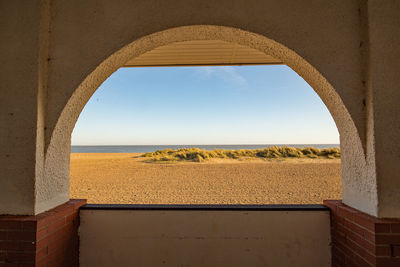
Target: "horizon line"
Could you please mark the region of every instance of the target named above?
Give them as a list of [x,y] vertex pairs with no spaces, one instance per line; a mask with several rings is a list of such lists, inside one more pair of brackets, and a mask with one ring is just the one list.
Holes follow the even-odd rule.
[[71,146],[215,146],[219,145],[219,146],[223,145],[227,146],[232,145],[279,145],[340,145],[340,143],[272,143],[268,144],[266,143],[264,144],[137,144],[139,145],[133,144],[126,144],[122,145],[118,144],[113,144],[103,145],[105,144],[99,145],[98,144],[92,145],[75,145],[71,144]]

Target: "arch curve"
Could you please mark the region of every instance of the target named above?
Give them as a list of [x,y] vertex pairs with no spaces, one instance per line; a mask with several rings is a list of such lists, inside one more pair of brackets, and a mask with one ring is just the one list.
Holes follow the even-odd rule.
[[[92,70],[89,75],[85,77],[69,98],[46,141],[44,172],[43,186],[48,185],[50,179],[55,183],[59,185],[60,191],[65,191],[65,186],[69,186],[69,153],[71,134],[80,113],[92,95],[102,83],[120,67],[133,58],[159,47],[178,42],[201,40],[218,40],[250,47],[280,60],[291,68],[310,84],[328,108],[338,128],[340,135],[343,159],[342,168],[343,179],[352,179],[344,174],[343,169],[354,167],[349,159],[354,157],[359,159],[364,157],[364,151],[359,133],[351,115],[337,92],[326,78],[315,68],[297,53],[286,46],[264,36],[232,27],[208,25],[194,25],[172,28],[154,33],[132,41],[121,49],[105,56],[105,60]],[[60,163],[63,165],[60,170]],[[64,180],[68,180],[67,185]]]
[[109,56],[87,76],[75,90],[72,96],[68,101],[57,121],[49,141],[46,152],[47,155],[51,146],[52,148],[52,143],[57,142],[57,134],[60,130],[65,131],[70,135],[83,108],[100,85],[120,67],[129,60],[161,46],[179,42],[198,40],[219,40],[234,43],[252,48],[279,59],[291,68],[303,78],[315,90],[329,110],[336,124],[341,135],[355,135],[361,144],[360,136],[350,115],[341,98],[330,83],[325,79],[323,75],[297,53],[281,44],[261,35],[238,29],[224,26],[197,25],[173,28],[148,35],[132,42],[113,54]]

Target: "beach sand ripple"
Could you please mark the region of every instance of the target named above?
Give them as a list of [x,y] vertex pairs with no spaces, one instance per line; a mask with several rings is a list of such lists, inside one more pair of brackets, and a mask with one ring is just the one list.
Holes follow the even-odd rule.
[[341,183],[340,160],[334,159],[310,159],[260,160],[223,160],[197,163],[193,162],[165,163],[144,163],[138,154],[128,153],[109,153],[105,154],[97,153],[72,153],[71,158],[71,198],[87,198],[89,203],[152,204],[302,204],[321,203],[325,199],[341,199]]

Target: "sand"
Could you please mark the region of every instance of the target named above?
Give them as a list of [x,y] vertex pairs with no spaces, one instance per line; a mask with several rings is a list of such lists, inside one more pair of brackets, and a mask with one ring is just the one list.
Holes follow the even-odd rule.
[[177,163],[145,163],[139,154],[127,153],[109,153],[105,154],[95,153],[72,153],[71,158],[71,198],[87,198],[89,203],[158,204],[302,204],[321,203],[325,199],[341,199],[341,187],[340,160],[334,159],[293,159],[264,161],[260,160],[222,160],[200,163],[189,162]]

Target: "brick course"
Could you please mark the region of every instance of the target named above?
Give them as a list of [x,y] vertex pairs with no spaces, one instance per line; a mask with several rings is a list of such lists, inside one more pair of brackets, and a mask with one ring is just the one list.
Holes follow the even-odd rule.
[[344,204],[339,200],[327,200],[323,203],[330,208],[331,212],[332,259],[332,267],[353,266],[383,266],[388,267],[395,266],[400,267],[400,220],[396,219],[380,219],[366,214],[350,207]]
[[6,215],[0,216],[0,266],[72,266],[79,266],[79,239],[78,235],[79,219],[79,209],[82,205],[86,204],[86,200],[70,200],[70,201],[46,212],[33,216],[10,216]]

